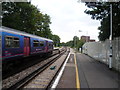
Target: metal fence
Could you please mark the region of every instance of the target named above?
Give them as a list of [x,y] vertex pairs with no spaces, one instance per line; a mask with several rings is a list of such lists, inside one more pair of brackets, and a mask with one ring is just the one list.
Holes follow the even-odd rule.
[[[98,60],[106,64],[108,64],[110,52],[110,42],[111,41],[107,40],[103,42],[88,42],[84,44],[82,48],[84,49],[82,49],[83,51],[82,52],[89,55],[90,56],[96,59],[97,60]],[[112,67],[115,68],[115,69],[120,71],[120,36],[119,38],[115,38],[112,42],[113,49],[112,47],[113,50],[112,55],[113,55],[112,58]]]

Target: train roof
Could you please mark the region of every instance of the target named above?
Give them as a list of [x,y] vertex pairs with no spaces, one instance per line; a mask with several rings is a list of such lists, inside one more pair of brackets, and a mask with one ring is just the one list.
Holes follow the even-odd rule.
[[35,35],[30,34],[25,32],[14,29],[3,26],[0,27],[1,28],[3,33],[3,31],[6,32],[7,32],[15,34],[17,33],[18,35],[22,35],[35,38],[41,39],[49,41],[53,41],[52,42],[54,41],[46,38],[45,38]]

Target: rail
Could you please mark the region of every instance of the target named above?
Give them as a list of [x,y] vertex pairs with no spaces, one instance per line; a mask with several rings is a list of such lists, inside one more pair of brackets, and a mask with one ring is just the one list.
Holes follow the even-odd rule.
[[57,55],[52,58],[50,58],[52,59],[47,62],[45,62],[47,63],[43,65],[31,73],[27,75],[23,78],[19,80],[15,83],[12,85],[7,85],[9,84],[4,85],[5,83],[3,80],[3,90],[7,88],[9,90],[14,90],[22,87],[28,82],[34,78],[36,76],[43,71],[49,66],[53,63],[62,55],[63,55],[64,52],[66,52],[66,50],[62,50],[59,55]]

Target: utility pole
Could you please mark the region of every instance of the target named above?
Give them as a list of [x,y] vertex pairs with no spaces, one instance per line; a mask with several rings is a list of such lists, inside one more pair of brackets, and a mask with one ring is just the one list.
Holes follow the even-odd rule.
[[112,4],[110,4],[110,39],[109,37],[110,43],[110,48],[109,61],[109,69],[112,69]]

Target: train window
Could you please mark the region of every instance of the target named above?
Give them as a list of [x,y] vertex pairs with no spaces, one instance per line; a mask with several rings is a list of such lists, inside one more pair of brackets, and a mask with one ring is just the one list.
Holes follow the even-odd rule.
[[33,47],[39,47],[39,41],[37,40],[33,40]]
[[5,47],[8,48],[18,48],[19,46],[19,38],[12,36],[6,36],[5,39]]
[[14,36],[13,43],[13,47],[16,47],[14,48],[19,47],[19,38],[15,37]]
[[39,44],[40,42],[40,47],[44,46],[44,41],[40,41]]
[[5,39],[5,47],[9,48],[13,46],[13,37],[11,36],[6,36]]

